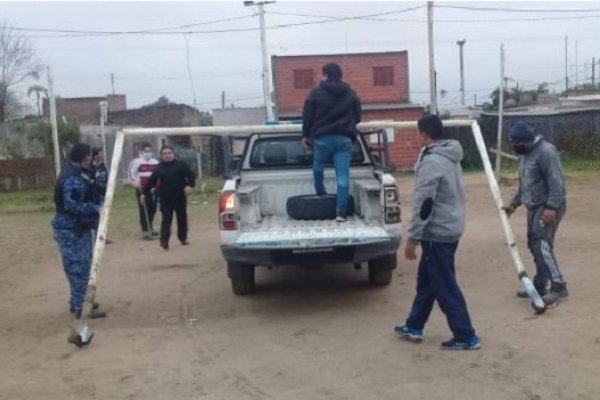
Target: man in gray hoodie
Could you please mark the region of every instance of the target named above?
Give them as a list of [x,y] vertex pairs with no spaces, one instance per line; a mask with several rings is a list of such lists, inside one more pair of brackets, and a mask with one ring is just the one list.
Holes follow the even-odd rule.
[[464,298],[456,280],[454,258],[458,243],[465,227],[465,205],[460,162],[463,156],[462,147],[458,141],[445,138],[442,121],[435,115],[429,115],[421,118],[418,122],[419,137],[424,148],[417,162],[413,199],[411,224],[408,233],[408,241],[405,248],[405,257],[409,260],[417,260],[416,249],[420,243],[422,253],[418,269],[417,292],[413,302],[411,311],[404,325],[395,327],[394,331],[397,335],[414,342],[422,342],[423,330],[436,300],[446,317],[454,338],[441,343],[442,349],[457,350],[476,350],[482,346],[473,328]]
[[[528,247],[533,255],[536,268],[536,274],[533,280],[534,285],[546,304],[551,304],[568,296],[567,286],[560,270],[558,261],[554,253],[554,238],[560,222],[566,211],[566,195],[565,182],[559,155],[556,148],[540,136],[536,136],[531,128],[523,122],[519,122],[512,128],[509,138],[514,150],[519,156],[518,162],[519,184],[517,191],[508,206],[504,208],[509,218],[522,203],[527,210],[527,229]],[[528,297],[524,290],[520,290],[517,295],[521,297]],[[548,282],[550,282],[550,290],[546,291]]]

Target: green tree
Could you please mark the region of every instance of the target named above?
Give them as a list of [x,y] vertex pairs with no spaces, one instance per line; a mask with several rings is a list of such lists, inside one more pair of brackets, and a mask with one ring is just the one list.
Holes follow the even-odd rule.
[[[61,155],[61,161],[64,161],[69,148],[74,144],[78,142],[80,138],[80,128],[78,124],[69,121],[65,122],[59,119],[57,122],[59,147],[59,152]],[[53,155],[53,145],[51,125],[45,121],[38,121],[30,128],[30,138],[41,144],[46,155]]]

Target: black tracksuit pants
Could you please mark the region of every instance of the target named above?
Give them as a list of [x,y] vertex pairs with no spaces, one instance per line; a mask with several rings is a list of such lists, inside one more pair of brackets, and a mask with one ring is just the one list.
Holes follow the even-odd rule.
[[161,243],[168,243],[171,235],[171,226],[174,212],[175,212],[177,221],[177,235],[179,240],[183,241],[187,240],[188,229],[187,222],[187,200],[186,196],[181,198],[170,199],[160,198],[160,209],[162,216],[160,235],[160,239]]
[[[146,212],[143,207],[140,203],[140,199],[141,193],[139,189],[135,189],[136,198],[138,206],[139,212],[139,220],[141,229],[143,233],[151,233],[153,230],[153,224],[154,218],[156,211],[156,201],[154,193],[145,197],[145,202],[147,213],[147,219],[146,216]],[[149,222],[150,226],[147,226]]]

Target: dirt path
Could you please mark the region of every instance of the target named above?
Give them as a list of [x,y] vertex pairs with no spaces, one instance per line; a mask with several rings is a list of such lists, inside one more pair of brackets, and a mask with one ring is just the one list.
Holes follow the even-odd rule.
[[[598,246],[600,234],[600,178],[574,178],[569,180],[569,209],[557,237],[557,249],[572,296],[558,308],[538,317],[533,315],[526,301],[514,297],[518,285],[489,191],[481,174],[466,177],[468,201],[467,231],[457,254],[458,275],[478,334],[482,337],[483,349],[477,352],[447,352],[439,350],[439,343],[451,336],[442,314],[436,307],[426,330],[426,339],[420,346],[394,338],[390,329],[405,317],[414,293],[416,263],[401,260],[391,285],[382,289],[368,286],[366,269],[328,268],[317,270],[257,270],[258,293],[240,298],[231,293],[214,223],[192,223],[191,246],[172,245],[170,252],[161,251],[157,242],[146,242],[111,231],[115,244],[109,246],[99,278],[98,299],[105,305],[110,317],[94,323],[96,334],[92,345],[82,351],[65,342],[69,321],[66,284],[55,244],[50,240],[49,214],[2,215],[0,227],[0,399],[213,399],[236,400],[273,399],[300,400],[339,399],[594,400],[600,397],[600,335]],[[524,214],[519,210],[513,222],[527,266],[532,264],[524,244]],[[411,179],[401,180],[404,216],[408,215]],[[507,198],[511,188],[503,188]]]

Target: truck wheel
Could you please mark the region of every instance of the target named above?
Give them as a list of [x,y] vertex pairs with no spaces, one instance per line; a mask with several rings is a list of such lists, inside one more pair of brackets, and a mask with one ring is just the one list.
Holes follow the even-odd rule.
[[250,264],[234,262],[228,262],[228,267],[232,289],[233,292],[237,295],[244,295],[252,293],[255,288],[254,265]]
[[384,286],[389,285],[392,279],[393,271],[396,266],[396,254],[394,254],[371,260],[368,263],[369,279],[370,283],[376,286]]

